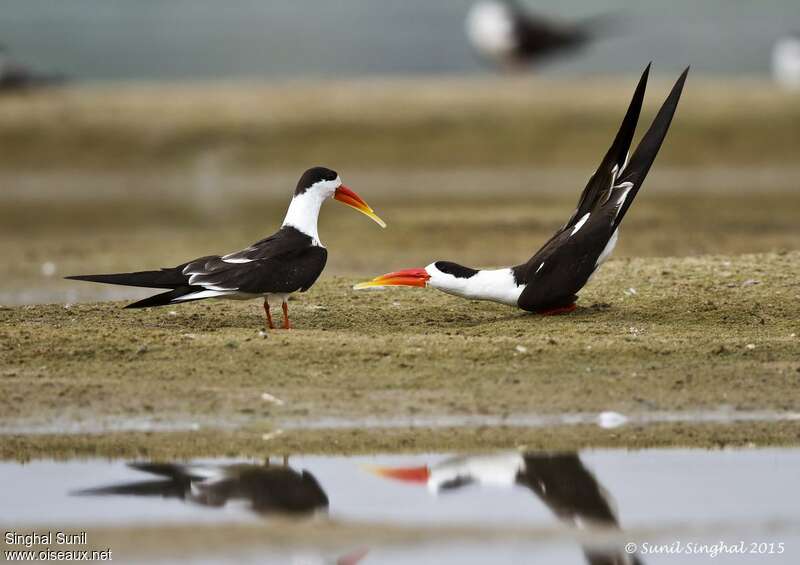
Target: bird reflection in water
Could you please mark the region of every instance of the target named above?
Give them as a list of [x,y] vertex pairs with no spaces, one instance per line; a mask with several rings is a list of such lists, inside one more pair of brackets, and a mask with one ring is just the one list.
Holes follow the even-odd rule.
[[[301,517],[327,511],[329,504],[328,497],[313,474],[306,470],[297,471],[288,465],[288,458],[284,458],[283,463],[278,465],[273,464],[267,459],[263,465],[242,463],[224,465],[132,462],[128,466],[158,478],[82,490],[72,493],[76,495],[114,495],[171,498],[178,499],[205,507],[222,508],[230,502],[245,502],[251,511],[263,517],[274,515],[289,517]],[[359,548],[331,561],[321,556],[304,556],[306,563],[334,563],[338,565],[356,565],[368,554],[368,548]]]
[[[458,491],[469,485],[504,487],[521,486],[533,492],[556,516],[562,522],[577,529],[620,529],[619,523],[608,494],[575,453],[558,454],[530,452],[526,453],[508,452],[498,454],[452,457],[432,466],[396,468],[386,467],[372,467],[371,471],[383,477],[427,486],[433,494]],[[630,555],[619,549],[584,546],[583,550],[589,565],[641,565],[641,560],[635,555]]]
[[77,491],[75,495],[111,495],[156,496],[179,499],[206,507],[224,507],[228,502],[245,501],[251,510],[260,515],[281,514],[298,516],[328,509],[328,497],[315,477],[306,470],[298,471],[290,467],[285,459],[283,465],[274,465],[267,462],[263,465],[242,463],[222,465],[204,464],[154,463],[135,462],[129,463],[130,467],[157,477],[150,480],[125,483]]

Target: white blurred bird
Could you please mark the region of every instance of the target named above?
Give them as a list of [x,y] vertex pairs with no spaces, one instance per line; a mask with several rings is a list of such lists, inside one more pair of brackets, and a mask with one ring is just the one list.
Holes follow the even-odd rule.
[[772,53],[772,70],[775,81],[784,88],[796,90],[800,90],[800,33],[791,33],[781,38],[775,43]]

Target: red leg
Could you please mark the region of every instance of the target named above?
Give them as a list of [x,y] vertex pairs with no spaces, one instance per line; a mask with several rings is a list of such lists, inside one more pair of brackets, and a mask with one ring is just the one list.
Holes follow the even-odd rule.
[[268,329],[275,329],[271,315],[270,308],[267,300],[265,298],[264,305],[264,309],[266,316],[267,321]]
[[288,313],[288,306],[287,302],[283,302],[282,304],[283,316],[283,329],[290,330],[292,327],[289,320]]
[[577,307],[575,303],[569,305],[546,309],[538,310],[536,313],[545,316],[550,316],[564,314],[569,313],[574,311]]

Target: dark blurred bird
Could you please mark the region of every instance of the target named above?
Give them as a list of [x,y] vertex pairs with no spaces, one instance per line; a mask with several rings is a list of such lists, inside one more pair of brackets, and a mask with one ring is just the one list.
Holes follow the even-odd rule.
[[648,65],[641,78],[615,140],[582,193],[576,209],[569,220],[525,263],[512,267],[489,270],[479,270],[447,261],[437,261],[422,269],[408,269],[387,274],[357,285],[356,289],[387,286],[405,286],[432,287],[447,293],[473,300],[488,300],[519,307],[524,310],[544,314],[555,314],[574,310],[578,292],[603,262],[611,255],[618,239],[619,227],[640,188],[664,140],[677,107],[689,68],[681,75],[633,154],[628,153],[642,106],[650,65]]
[[268,328],[274,329],[270,305],[281,303],[283,311],[283,329],[291,328],[288,316],[288,297],[295,292],[306,292],[315,282],[326,265],[327,251],[319,239],[317,225],[320,208],[325,201],[331,197],[363,213],[383,227],[385,223],[380,219],[361,197],[344,185],[335,171],[322,167],[315,167],[306,171],[299,180],[281,228],[274,234],[242,250],[221,256],[213,255],[202,257],[173,267],[157,270],[126,273],[70,276],[69,279],[140,287],[170,289],[168,291],[131,304],[125,308],[161,306],[212,298],[243,299],[264,298],[264,308]]
[[[527,489],[536,495],[556,516],[559,520],[574,528],[619,528],[619,524],[608,495],[593,475],[583,464],[577,454],[525,453],[510,452],[493,454],[452,457],[432,466],[396,468],[376,467],[369,469],[376,474],[391,479],[424,485],[434,494],[455,492],[469,485],[509,488],[515,485]],[[584,550],[589,565],[632,565],[641,563],[637,557],[612,548],[599,549],[587,546]]]
[[533,13],[525,9],[515,0],[481,0],[472,5],[466,20],[466,30],[468,38],[476,51],[487,60],[507,68],[517,68],[524,64],[539,61],[557,54],[573,51],[585,46],[599,35],[608,22],[607,18],[599,17],[576,23],[559,22]]
[[174,498],[209,507],[223,507],[230,501],[245,501],[252,511],[260,515],[275,514],[305,514],[328,508],[328,497],[312,474],[304,470],[299,472],[287,466],[265,466],[253,464],[211,465],[202,464],[150,463],[129,463],[131,468],[157,476],[161,479],[133,482],[78,491],[74,495],[109,495]]
[[7,92],[24,91],[42,87],[52,86],[65,82],[65,77],[58,75],[52,75],[37,73],[30,69],[14,61],[5,46],[0,44],[0,92]]

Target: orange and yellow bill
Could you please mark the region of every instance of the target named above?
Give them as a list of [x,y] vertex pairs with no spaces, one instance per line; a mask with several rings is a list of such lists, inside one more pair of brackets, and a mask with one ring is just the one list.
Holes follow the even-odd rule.
[[334,198],[335,199],[357,210],[370,218],[383,228],[387,225],[359,195],[344,185],[340,185],[335,191]]
[[355,285],[354,289],[359,290],[374,287],[399,286],[406,286],[425,287],[430,276],[425,269],[406,269],[400,271],[384,274],[370,281],[366,281]]
[[430,476],[430,472],[429,468],[425,466],[417,467],[397,468],[374,466],[364,466],[366,470],[374,474],[382,477],[406,482],[419,483],[426,483]]

